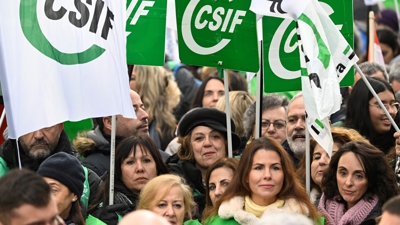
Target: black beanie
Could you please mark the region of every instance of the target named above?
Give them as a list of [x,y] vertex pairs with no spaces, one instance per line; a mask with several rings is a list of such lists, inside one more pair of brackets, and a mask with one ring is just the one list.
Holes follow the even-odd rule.
[[64,152],[60,152],[52,155],[42,162],[38,170],[37,169],[37,174],[41,175],[42,177],[46,177],[51,178],[58,181],[66,186],[71,192],[75,194],[80,198],[83,192],[84,186],[85,177],[82,165],[77,158],[72,155],[68,154]]

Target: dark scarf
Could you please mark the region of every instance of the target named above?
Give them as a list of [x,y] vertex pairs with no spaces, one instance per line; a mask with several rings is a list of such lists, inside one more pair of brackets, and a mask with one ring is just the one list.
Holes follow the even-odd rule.
[[395,134],[395,130],[392,126],[390,131],[383,134],[372,137],[371,136],[370,142],[376,147],[382,151],[385,155],[389,153],[390,149],[394,147],[395,145],[395,140],[393,136],[394,132]]
[[127,206],[126,210],[119,212],[122,216],[123,216],[134,210],[135,210],[137,203],[138,199],[138,195],[137,195],[133,193],[127,188],[123,182],[118,179],[116,179],[114,185],[115,194],[114,198],[115,204],[122,204]]
[[[4,142],[1,154],[3,158],[6,162],[9,169],[18,168],[19,166],[18,161],[18,157],[16,143],[16,139],[9,139]],[[19,143],[19,149],[21,160],[22,167],[36,172],[41,164],[45,159],[35,160],[29,157],[22,148],[22,147]],[[58,152],[65,152],[69,154],[76,155],[76,149],[75,152],[70,142],[67,135],[64,130],[61,133],[58,144],[54,150],[51,154],[54,154]]]
[[[102,152],[103,150],[103,154],[107,152],[108,155],[110,153],[111,145],[111,135],[105,134],[104,134],[102,130],[101,132],[108,143],[109,144],[102,145],[101,148]],[[115,136],[115,146],[116,148],[119,144],[125,137],[119,136]]]

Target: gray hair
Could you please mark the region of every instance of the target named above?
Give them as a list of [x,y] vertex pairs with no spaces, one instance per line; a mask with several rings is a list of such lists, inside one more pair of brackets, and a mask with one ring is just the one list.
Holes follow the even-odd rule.
[[[262,113],[266,110],[275,108],[280,107],[284,107],[285,111],[287,110],[288,102],[287,97],[276,94],[268,94],[263,97],[262,104]],[[243,127],[247,138],[251,138],[250,137],[253,133],[253,129],[255,125],[256,115],[256,102],[255,102],[249,106],[245,112],[243,120]]]
[[390,70],[389,77],[389,83],[391,83],[395,80],[399,82],[400,82],[400,63],[396,63],[392,65]]
[[374,74],[379,71],[384,75],[386,81],[388,81],[388,77],[389,77],[384,67],[381,65],[375,62],[364,62],[360,64],[359,65],[360,70],[365,74],[363,75],[370,76]]

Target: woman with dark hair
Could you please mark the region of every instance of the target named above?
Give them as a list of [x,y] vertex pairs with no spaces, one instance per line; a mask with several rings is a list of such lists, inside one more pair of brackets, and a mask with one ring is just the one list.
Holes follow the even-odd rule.
[[167,174],[169,171],[163,161],[159,151],[155,143],[150,137],[145,135],[137,137],[132,136],[124,139],[118,146],[115,152],[115,160],[114,205],[109,205],[109,198],[110,172],[108,172],[106,180],[99,189],[93,201],[95,203],[89,207],[89,213],[93,216],[101,220],[107,224],[117,224],[120,218],[136,208],[136,204],[140,191],[148,181],[161,174]]
[[192,103],[191,108],[201,107],[208,108],[215,108],[216,104],[219,99],[220,98],[225,95],[224,82],[223,80],[218,77],[212,76],[210,76],[203,80],[201,85],[199,87],[195,95]]
[[234,175],[230,184],[222,196],[217,202],[210,217],[204,219],[206,224],[214,225],[217,224],[241,224],[248,225],[255,224],[262,217],[267,217],[278,209],[295,213],[299,213],[308,216],[316,223],[319,216],[317,211],[310,201],[305,190],[298,180],[289,156],[277,141],[267,138],[259,138],[251,142],[246,148],[240,160],[237,171]]
[[77,158],[64,152],[59,152],[49,157],[40,164],[37,174],[41,175],[50,186],[55,199],[60,217],[64,220],[67,225],[85,225],[86,213],[84,213],[84,206],[80,199],[84,190],[85,174],[82,166]]
[[385,29],[380,29],[376,30],[379,41],[385,65],[386,64],[390,64],[391,60],[396,57],[399,53],[399,49],[398,36],[395,32],[387,28],[383,28]]
[[[203,213],[203,218],[208,218],[212,212],[213,208],[216,203],[220,198],[225,191],[232,179],[234,173],[235,173],[239,163],[239,160],[235,158],[222,158],[209,167],[207,171],[205,179],[206,189],[206,207]],[[205,220],[202,221],[205,222]]]
[[322,183],[323,194],[321,197],[318,207],[319,211],[324,215],[327,220],[327,224],[375,224],[375,218],[381,215],[381,206],[389,199],[399,193],[394,173],[390,167],[384,154],[375,147],[363,141],[353,141],[344,145],[333,155],[328,168],[326,169]]
[[[354,129],[370,141],[370,143],[378,148],[386,154],[387,154],[392,147],[394,147],[395,141],[393,136],[395,130],[390,121],[385,114],[363,80],[361,80],[355,84],[348,100],[346,116],[343,126],[345,127]],[[367,77],[368,81],[373,88],[395,122],[399,125],[399,117],[398,113],[399,103],[396,102],[395,96],[392,88],[389,83],[379,78],[371,77]]]
[[[317,204],[322,193],[321,187],[322,183],[323,173],[328,167],[329,163],[331,159],[327,152],[312,138],[310,141],[310,172],[311,176],[310,182],[311,190],[309,196],[312,203]],[[331,130],[333,141],[332,155],[336,153],[339,148],[348,142],[355,140],[365,141],[370,143],[356,131],[354,129],[350,129],[341,127],[333,127]],[[297,173],[304,187],[306,186],[306,154],[303,154]]]
[[[194,108],[185,114],[178,125],[178,143],[181,144],[177,153],[171,156],[168,160],[167,164],[172,173],[175,173],[181,176],[186,180],[193,191],[194,199],[198,208],[198,214],[193,215],[195,219],[201,218],[201,215],[205,206],[205,196],[206,192],[205,181],[206,172],[209,167],[218,160],[222,158],[226,158],[228,155],[227,131],[226,126],[227,122],[225,113],[216,109],[210,108]],[[231,131],[232,139],[232,149],[235,150],[240,146],[240,139],[235,133]],[[235,131],[235,125],[231,119],[231,125],[232,131]]]

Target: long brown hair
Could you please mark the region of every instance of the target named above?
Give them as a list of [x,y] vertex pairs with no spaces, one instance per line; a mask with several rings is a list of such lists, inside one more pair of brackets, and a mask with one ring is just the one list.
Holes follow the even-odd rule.
[[238,169],[234,175],[230,184],[222,196],[217,202],[212,214],[210,218],[217,214],[218,210],[222,203],[231,199],[237,196],[251,196],[252,191],[247,181],[250,173],[255,153],[260,150],[273,151],[277,153],[280,156],[282,168],[284,175],[284,182],[281,190],[276,197],[284,200],[292,198],[296,200],[300,204],[306,206],[306,209],[302,208],[304,215],[308,209],[309,217],[315,221],[318,221],[319,213],[309,199],[305,189],[302,186],[296,175],[293,165],[287,152],[283,149],[279,143],[271,139],[262,137],[262,138],[256,139],[249,144],[244,151],[239,163]]

